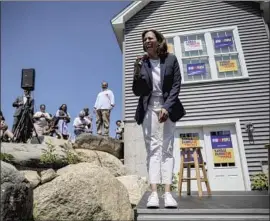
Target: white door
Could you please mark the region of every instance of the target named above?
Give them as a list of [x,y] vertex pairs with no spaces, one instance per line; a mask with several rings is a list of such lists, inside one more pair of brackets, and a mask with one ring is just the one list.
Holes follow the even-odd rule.
[[[206,162],[206,152],[204,146],[205,148],[203,129],[203,127],[196,127],[192,128],[181,128],[177,129],[175,134],[174,149],[174,155],[175,161],[174,172],[177,176],[178,178],[178,172],[179,174],[181,160],[180,153],[180,148],[183,144],[183,139],[184,141],[186,137],[186,141],[189,142],[189,139],[192,143],[195,139],[196,140],[195,145],[201,146],[203,150],[201,150],[204,162]],[[197,181],[192,179],[191,184],[191,191],[196,191],[198,190],[197,185]],[[185,181],[182,186],[182,191],[185,192],[187,191],[187,184]],[[191,170],[191,177],[195,177],[195,170],[193,167]],[[184,177],[188,176],[187,175],[187,169],[184,169]],[[203,191],[206,191],[206,187],[205,184],[202,184]],[[200,171],[201,175],[201,177],[203,176],[202,171]],[[207,164],[206,167],[207,169]]]
[[238,143],[236,133],[235,126],[225,125],[221,125],[217,126],[204,126],[203,128],[207,159],[208,171],[208,175],[211,189],[215,191],[238,191],[245,190],[245,187],[243,177],[243,173],[242,169]]

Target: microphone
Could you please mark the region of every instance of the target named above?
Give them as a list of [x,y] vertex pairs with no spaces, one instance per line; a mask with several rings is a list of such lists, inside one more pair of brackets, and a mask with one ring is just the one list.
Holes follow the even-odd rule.
[[144,60],[148,58],[148,54],[147,52],[143,52],[145,53],[141,56],[137,56],[136,60],[134,64],[134,77],[136,77],[136,78],[140,76],[141,75],[140,72],[142,65]]
[[138,64],[141,66],[144,60],[146,60],[148,57],[148,53],[146,52],[144,52],[144,54],[138,58],[139,60]]

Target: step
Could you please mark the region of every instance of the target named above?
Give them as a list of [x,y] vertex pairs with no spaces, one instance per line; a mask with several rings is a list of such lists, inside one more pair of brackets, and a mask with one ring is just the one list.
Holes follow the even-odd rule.
[[194,221],[198,220],[205,221],[244,221],[242,220],[251,221],[269,221],[269,196],[267,191],[260,192],[250,191],[235,191],[231,192],[225,191],[227,192],[212,192],[212,196],[207,196],[206,192],[203,193],[203,197],[200,199],[197,192],[192,192],[190,196],[182,195],[180,200],[176,192],[172,192],[173,196],[178,202],[178,208],[172,209],[164,208],[164,200],[159,193],[160,204],[160,208],[156,209],[152,209],[146,208],[146,205],[150,192],[146,192],[135,209],[135,220],[139,221]]

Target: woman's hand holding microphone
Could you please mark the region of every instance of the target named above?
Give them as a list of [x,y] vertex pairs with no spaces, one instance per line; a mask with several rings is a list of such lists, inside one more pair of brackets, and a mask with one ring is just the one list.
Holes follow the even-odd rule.
[[145,61],[148,57],[148,55],[146,52],[142,55],[138,56],[137,57],[134,64],[134,76],[138,77],[140,76],[140,72],[144,59]]

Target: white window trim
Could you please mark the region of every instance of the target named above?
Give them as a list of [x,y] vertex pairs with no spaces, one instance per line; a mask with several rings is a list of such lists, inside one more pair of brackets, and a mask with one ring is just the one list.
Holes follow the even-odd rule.
[[[179,62],[180,69],[182,77],[182,80],[183,84],[190,84],[203,83],[221,81],[227,81],[245,79],[249,79],[248,73],[244,56],[237,26],[229,26],[225,27],[208,29],[203,29],[194,31],[180,32],[167,34],[163,34],[165,38],[173,38],[174,44],[174,48],[175,54]],[[209,61],[209,65],[211,61],[211,63],[210,67],[211,73],[211,79],[194,81],[184,81],[184,70],[182,60],[182,53],[181,49],[180,36],[185,35],[200,34],[204,33],[205,35],[205,41],[207,48],[207,50],[208,54],[204,57],[208,57]],[[242,75],[237,77],[218,78],[218,74],[214,57],[214,49],[212,43],[211,34],[209,33],[214,32],[225,31],[227,30],[232,30],[235,44],[239,60],[240,67]]]

